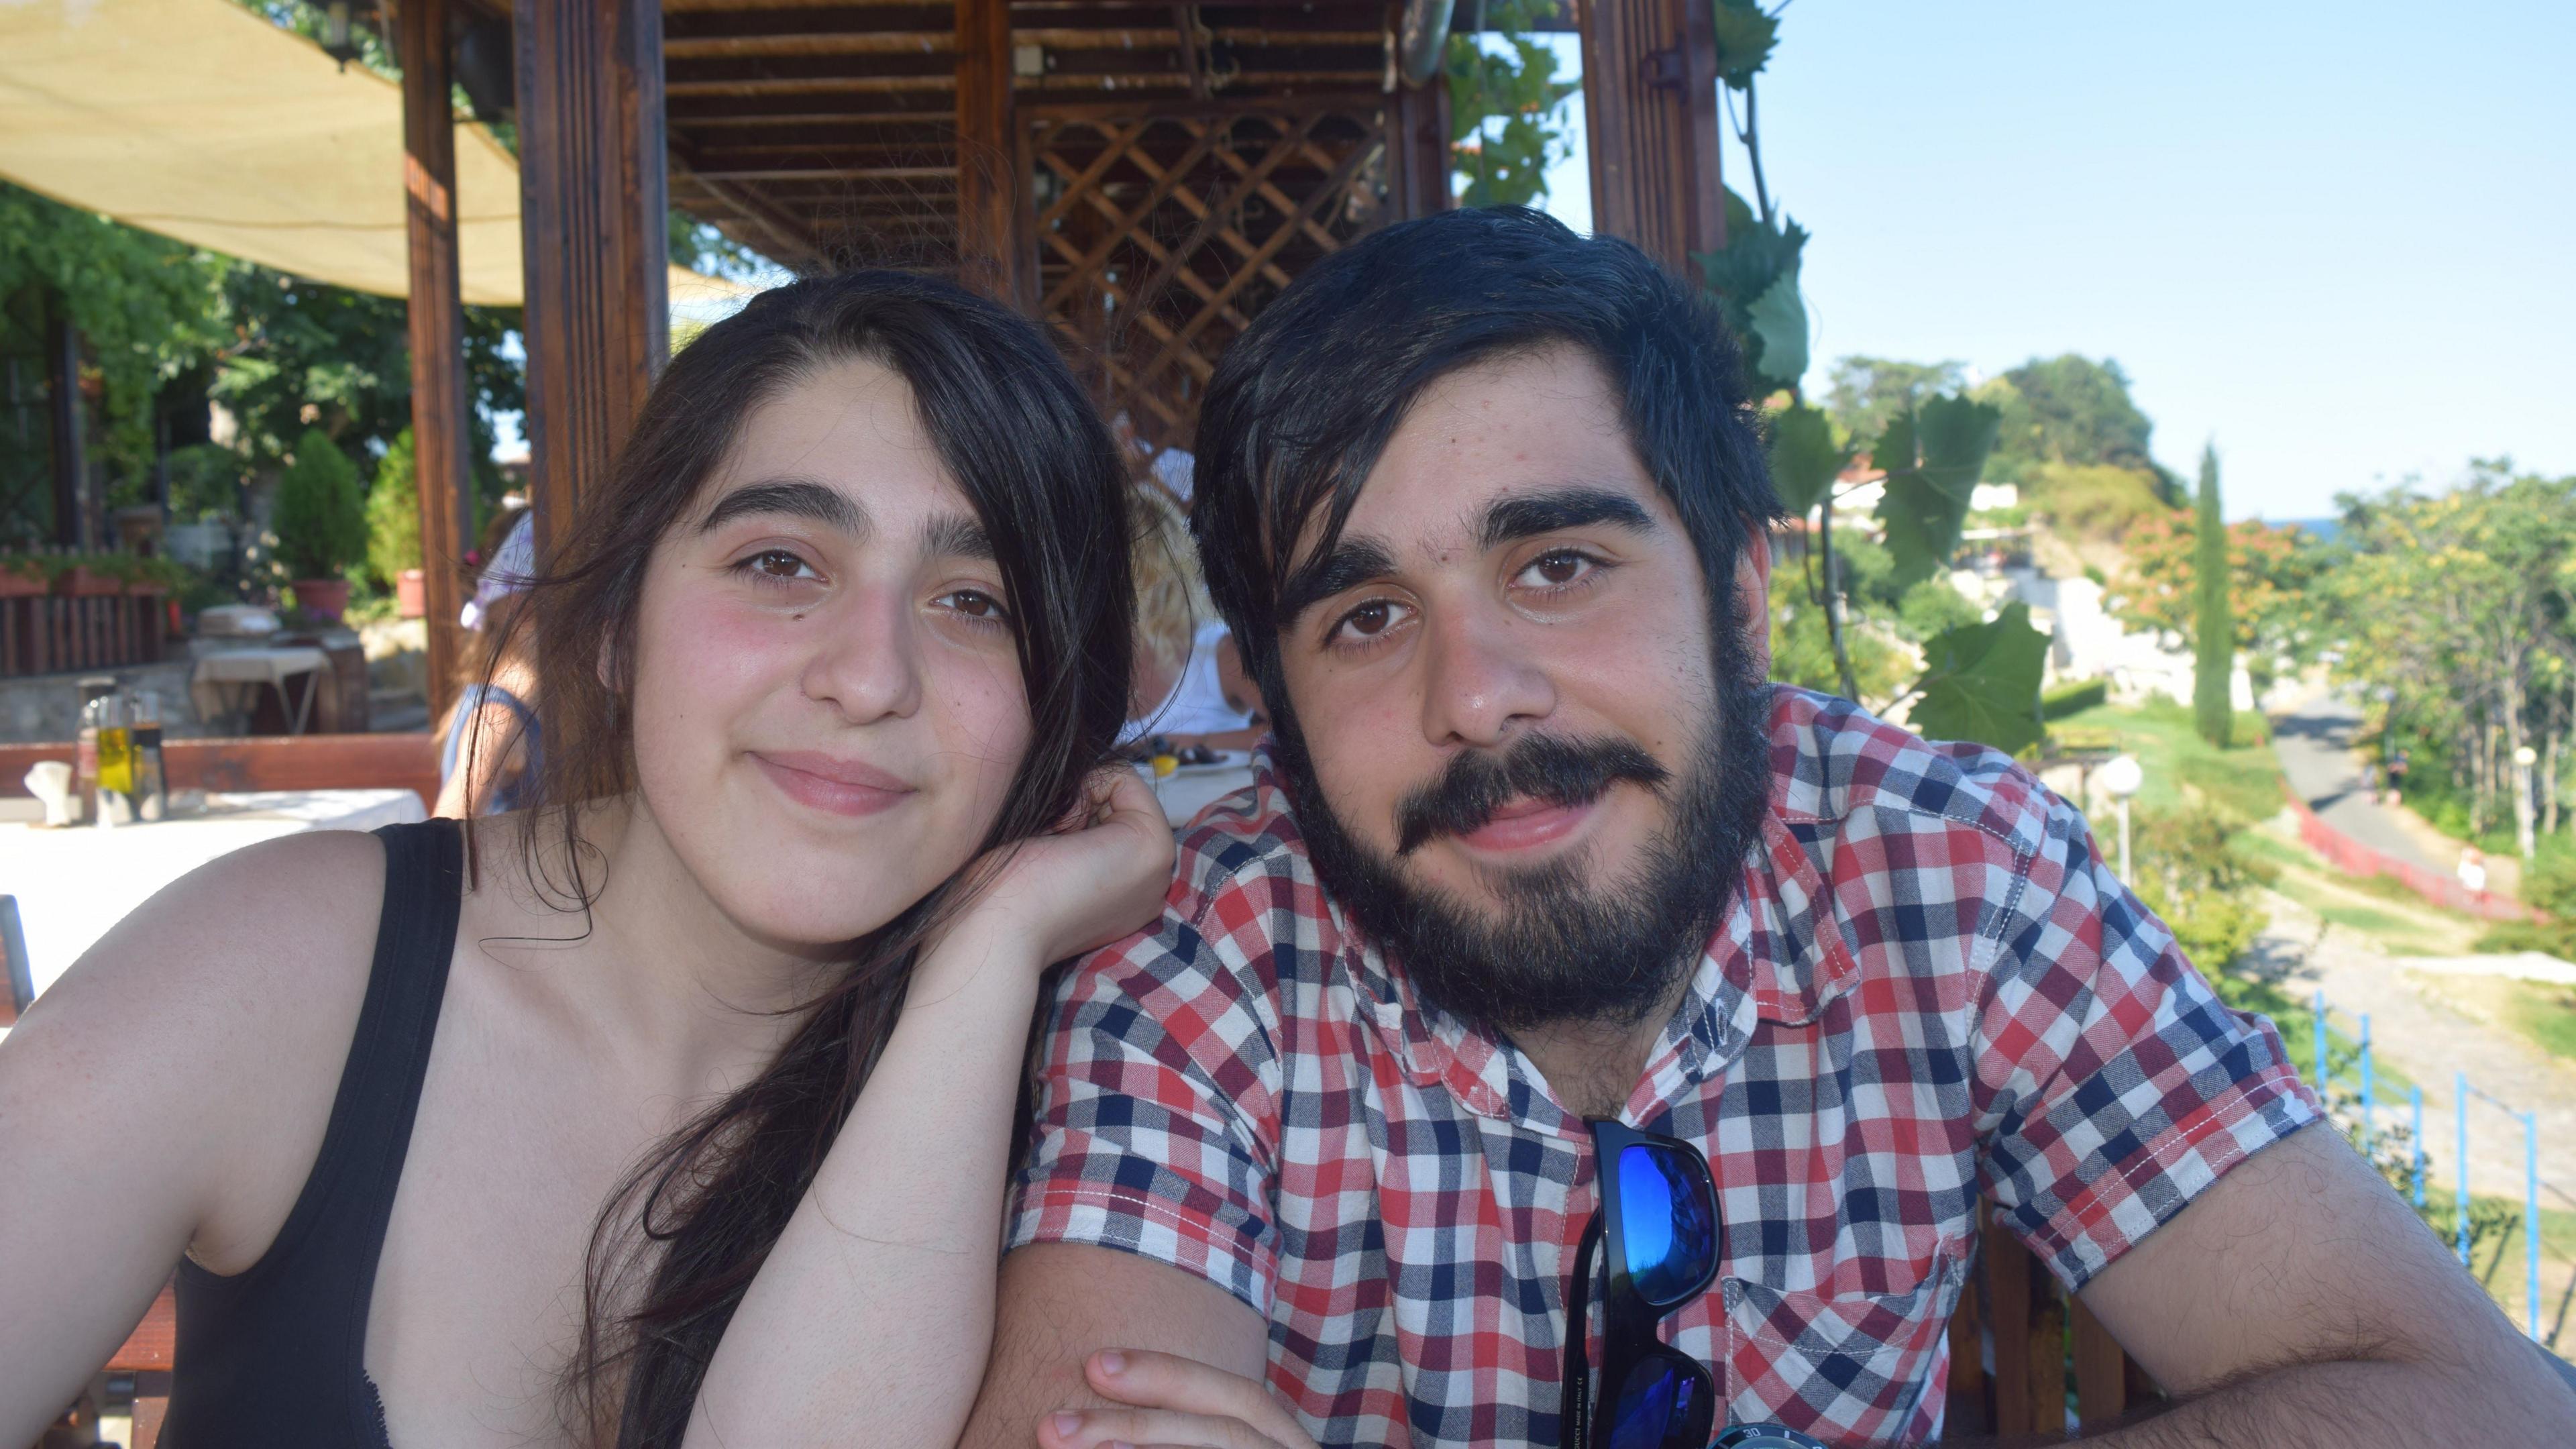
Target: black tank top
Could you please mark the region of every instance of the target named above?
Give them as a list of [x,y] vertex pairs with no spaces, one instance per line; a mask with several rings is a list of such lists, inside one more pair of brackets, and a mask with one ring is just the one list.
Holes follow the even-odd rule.
[[162,1440],[169,1449],[279,1449],[390,1449],[381,1404],[363,1365],[367,1321],[380,1252],[405,1159],[456,939],[462,884],[461,836],[456,821],[433,820],[376,831],[387,853],[383,902],[368,986],[318,1158],[291,1212],[262,1259],[238,1275],[220,1276],[184,1261],[177,1275],[174,1379]]

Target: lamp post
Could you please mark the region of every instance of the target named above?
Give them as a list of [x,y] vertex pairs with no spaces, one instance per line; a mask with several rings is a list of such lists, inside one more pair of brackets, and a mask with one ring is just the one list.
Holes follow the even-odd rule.
[[2130,800],[2143,785],[2143,767],[2134,755],[2122,754],[2108,760],[2093,773],[2095,787],[2112,798],[2118,823],[2119,873],[2124,882],[2132,882]]

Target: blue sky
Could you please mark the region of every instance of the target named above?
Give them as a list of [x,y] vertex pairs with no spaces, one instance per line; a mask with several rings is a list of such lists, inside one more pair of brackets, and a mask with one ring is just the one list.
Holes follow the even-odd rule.
[[[1776,200],[1812,233],[1804,273],[1822,389],[1825,361],[1850,353],[1964,362],[1985,375],[2064,350],[2118,359],[2155,426],[2155,455],[2188,474],[2205,439],[2220,448],[2230,516],[2307,517],[2331,513],[2333,494],[2421,476],[2435,486],[2454,480],[2470,457],[2509,454],[2526,469],[2576,473],[2576,100],[2576,7],[2561,0],[2453,0],[2443,5],[2291,0],[2113,5],[2052,0],[1794,0],[1782,18],[1782,44],[1759,84],[1765,170]],[[1551,177],[1551,210],[1589,225],[1581,146]],[[1742,149],[1728,141],[1727,182],[1751,195]]]

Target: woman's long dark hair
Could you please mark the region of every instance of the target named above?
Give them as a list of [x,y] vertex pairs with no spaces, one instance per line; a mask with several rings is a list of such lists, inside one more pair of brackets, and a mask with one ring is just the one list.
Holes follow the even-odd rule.
[[[539,659],[602,662],[603,668],[556,667],[539,691],[545,742],[526,862],[541,894],[582,912],[599,896],[597,853],[579,835],[584,803],[621,796],[637,787],[627,702],[640,590],[654,547],[688,513],[755,408],[830,364],[859,358],[885,364],[907,381],[926,431],[991,538],[1017,629],[1017,650],[1033,725],[1030,744],[982,850],[1045,832],[1073,806],[1087,770],[1105,756],[1123,718],[1130,664],[1129,527],[1123,465],[1099,415],[1037,327],[1003,308],[944,281],[880,270],[798,282],[763,294],[689,344],[657,381],[616,466],[554,546],[529,608]],[[859,942],[768,1069],[648,1152],[600,1211],[587,1256],[582,1334],[562,1380],[569,1426],[586,1444],[679,1445],[706,1366],[749,1283],[785,1227],[840,1130],[898,1013],[919,944],[960,894],[963,870]]]

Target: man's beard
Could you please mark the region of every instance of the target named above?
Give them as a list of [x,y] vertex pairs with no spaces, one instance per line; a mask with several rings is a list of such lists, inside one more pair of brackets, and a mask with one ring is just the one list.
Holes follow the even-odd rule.
[[[1635,1025],[1664,1002],[1697,962],[1727,910],[1758,832],[1769,792],[1768,685],[1754,674],[1740,639],[1721,644],[1713,710],[1678,776],[1629,741],[1532,735],[1498,752],[1467,751],[1397,805],[1398,851],[1392,859],[1357,841],[1331,810],[1292,712],[1277,712],[1277,753],[1317,875],[1346,913],[1414,984],[1424,1002],[1482,1028],[1507,1032],[1549,1024]],[[1617,878],[1593,883],[1582,850],[1533,868],[1482,871],[1494,908],[1471,905],[1445,890],[1406,882],[1397,861],[1437,835],[1470,833],[1514,796],[1561,805],[1587,805],[1624,780],[1666,800],[1668,823]]]

